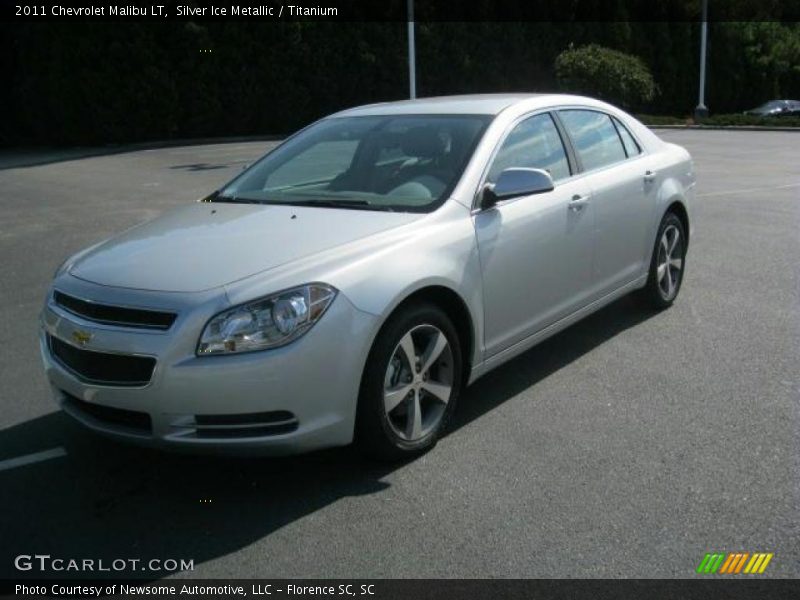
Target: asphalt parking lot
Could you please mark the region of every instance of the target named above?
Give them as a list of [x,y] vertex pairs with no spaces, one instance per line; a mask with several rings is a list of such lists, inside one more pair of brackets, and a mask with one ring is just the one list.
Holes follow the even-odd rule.
[[[654,315],[626,297],[481,379],[466,392],[451,431],[434,451],[408,464],[375,465],[346,448],[283,459],[223,459],[167,455],[119,445],[96,438],[55,410],[39,364],[36,318],[51,275],[66,255],[168,209],[205,195],[271,146],[263,142],[156,149],[0,170],[0,307],[0,380],[0,577],[19,577],[12,560],[21,553],[67,558],[194,559],[196,577],[690,577],[707,551],[775,552],[765,576],[800,577],[800,268],[800,171],[797,160],[800,133],[668,130],[659,134],[693,152],[698,174],[698,198],[693,210],[694,229],[682,294],[672,309]],[[59,448],[54,458],[12,468],[6,460]]]

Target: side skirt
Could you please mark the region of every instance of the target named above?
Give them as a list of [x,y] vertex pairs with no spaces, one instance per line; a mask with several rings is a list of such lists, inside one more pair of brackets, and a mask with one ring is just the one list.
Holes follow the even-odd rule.
[[468,385],[495,368],[521,354],[541,342],[545,340],[623,296],[645,285],[647,281],[647,273],[638,278],[576,311],[513,345],[472,368]]

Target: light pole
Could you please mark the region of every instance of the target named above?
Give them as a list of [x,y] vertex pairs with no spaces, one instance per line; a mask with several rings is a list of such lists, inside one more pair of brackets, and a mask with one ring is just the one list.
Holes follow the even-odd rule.
[[707,35],[707,20],[708,0],[703,0],[701,34],[700,67],[699,92],[698,104],[695,109],[695,120],[698,121],[708,116],[708,109],[705,103],[705,82]]
[[416,76],[415,53],[414,6],[414,0],[407,0],[408,20],[408,58],[409,80],[409,95],[411,99],[416,98]]

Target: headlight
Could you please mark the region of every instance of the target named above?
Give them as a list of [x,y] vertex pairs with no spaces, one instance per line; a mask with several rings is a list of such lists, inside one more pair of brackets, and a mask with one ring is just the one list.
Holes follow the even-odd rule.
[[336,288],[323,284],[316,283],[306,285],[253,301],[227,310],[213,317],[207,324],[200,338],[197,349],[197,355],[241,353],[272,348],[287,344],[305,334],[323,314],[333,300],[337,292]]

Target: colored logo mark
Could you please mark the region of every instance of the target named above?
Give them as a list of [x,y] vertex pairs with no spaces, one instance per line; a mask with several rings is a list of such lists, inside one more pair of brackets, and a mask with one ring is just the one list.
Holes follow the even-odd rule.
[[695,571],[699,574],[762,574],[772,559],[774,555],[773,553],[752,553],[743,552],[739,553],[706,553],[703,559]]

